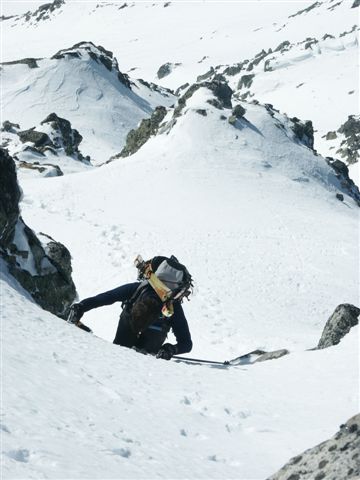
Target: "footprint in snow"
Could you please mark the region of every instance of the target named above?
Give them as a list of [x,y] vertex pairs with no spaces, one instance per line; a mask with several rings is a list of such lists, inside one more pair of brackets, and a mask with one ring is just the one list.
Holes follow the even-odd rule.
[[1,424],[0,425],[0,430],[2,431],[10,434],[11,433],[7,427],[5,426],[7,425]]
[[129,458],[131,455],[131,450],[126,448],[121,448],[117,449],[111,449],[110,452],[114,455],[120,456],[124,458]]
[[13,450],[4,453],[10,458],[16,461],[26,463],[29,461],[30,453],[27,449],[21,449],[17,450]]

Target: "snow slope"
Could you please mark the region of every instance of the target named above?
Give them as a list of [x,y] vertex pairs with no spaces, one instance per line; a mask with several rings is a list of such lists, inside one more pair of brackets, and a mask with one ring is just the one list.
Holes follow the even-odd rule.
[[223,371],[205,367],[177,364],[142,356],[130,350],[119,348],[70,326],[33,304],[1,269],[1,291],[5,299],[2,314],[3,355],[3,387],[1,427],[2,439],[2,478],[99,479],[122,478],[136,479],[175,478],[197,478],[262,479],[274,472],[290,457],[332,435],[340,422],[357,411],[358,399],[354,387],[358,379],[356,350],[358,346],[356,328],[337,346],[326,350],[297,353],[279,360]]
[[[306,1],[288,2],[265,1],[261,2],[214,2],[210,1],[188,2],[85,2],[68,1],[49,14],[49,19],[36,20],[35,16],[26,21],[25,17],[13,18],[2,22],[3,36],[2,59],[8,61],[26,57],[49,57],[57,50],[87,39],[112,50],[119,61],[121,71],[127,71],[133,77],[139,77],[175,89],[186,83],[193,83],[198,76],[219,65],[229,66],[253,57],[263,50],[274,49],[285,40],[293,45],[313,37],[319,41],[326,35],[335,36],[335,41],[328,40],[323,44],[299,53],[291,52],[287,63],[273,72],[264,72],[256,77],[252,92],[260,101],[272,103],[290,116],[313,120],[315,131],[316,147],[321,154],[334,156],[331,145],[322,138],[327,132],[338,129],[348,116],[358,113],[359,92],[357,28],[351,36],[340,37],[344,32],[348,32],[358,25],[358,8],[351,8],[354,2],[347,0],[325,0],[312,4]],[[98,156],[108,148],[104,141],[114,144],[108,129],[97,149]],[[170,62],[173,66],[169,75],[159,79],[157,73],[160,66]],[[116,129],[126,127],[120,123],[115,123]],[[9,2],[5,1],[6,11],[10,11]],[[68,28],[75,20],[77,28]],[[356,180],[358,174],[356,170],[352,175]]]
[[[199,287],[194,301],[185,305],[195,340],[194,355],[207,354],[222,358],[225,350],[230,356],[260,346],[267,348],[310,348],[316,344],[325,321],[340,302],[358,303],[358,205],[346,195],[344,203],[338,201],[335,195],[341,187],[327,163],[295,140],[284,116],[277,114],[272,117],[264,107],[245,103],[247,114],[232,127],[220,114],[231,114],[230,110],[219,110],[207,103],[212,97],[210,90],[202,88],[193,95],[174,127],[165,127],[163,133],[151,138],[134,156],[116,161],[93,172],[67,179],[54,179],[40,184],[36,181],[24,182],[23,218],[37,230],[43,230],[66,245],[73,254],[75,282],[82,299],[136,278],[132,260],[140,252],[146,259],[157,254],[174,254],[188,266]],[[113,340],[119,306],[88,313],[89,323],[98,335]],[[196,110],[207,108],[207,116],[200,115]]]
[[167,106],[174,103],[174,96],[165,90],[136,81],[126,84],[120,75],[116,59],[112,57],[111,53],[88,42],[72,47],[62,50],[50,58],[37,60],[38,68],[30,68],[25,64],[17,64],[3,65],[1,72],[1,118],[20,124],[22,129],[27,129],[40,122],[53,112],[69,120],[84,138],[82,145],[83,151],[90,155],[94,164],[103,163],[122,149],[127,133],[144,118],[149,117],[156,106],[161,105]]
[[[281,467],[290,457],[330,437],[347,418],[359,411],[358,326],[338,346],[319,351],[306,351],[316,345],[327,319],[339,303],[359,304],[359,208],[347,194],[326,161],[295,139],[288,116],[244,101],[245,117],[229,125],[230,109],[219,110],[206,102],[213,99],[210,91],[201,88],[188,100],[179,117],[169,108],[165,126],[134,155],[85,172],[48,179],[22,178],[22,215],[27,224],[67,245],[73,257],[74,278],[80,299],[135,280],[134,256],[175,255],[187,265],[196,282],[195,295],[184,307],[195,345],[190,356],[226,360],[259,347],[266,349],[288,348],[291,354],[275,361],[223,370],[165,362],[112,345],[120,309],[120,304],[88,312],[83,319],[96,333],[93,337],[39,309],[0,264],[3,409],[0,426],[2,439],[2,473],[5,478],[99,479],[110,478],[194,478],[264,479]],[[7,107],[32,127],[53,111],[69,119],[85,138],[81,150],[101,160],[124,142],[125,132],[151,113],[154,90],[134,80],[140,98],[129,97],[106,68],[88,57],[49,60],[56,51],[85,39],[113,50],[122,70],[155,82],[158,67],[165,62],[181,63],[162,81],[164,86],[177,87],[219,64],[230,65],[287,40],[301,43],[306,35],[317,36],[349,30],[357,13],[348,2],[327,1],[292,18],[288,16],[309,6],[309,2],[170,2],[132,3],[123,9],[119,3],[66,2],[43,20],[21,18],[3,21],[2,60],[41,56],[38,70],[23,65],[4,66]],[[278,85],[283,95],[278,95],[275,81],[268,98],[277,107],[287,96],[286,112],[300,117],[295,79],[299,72],[315,86],[308,118],[317,118],[319,130],[329,115],[324,98],[330,88],[317,81],[318,67],[328,72],[337,58],[340,74],[326,78],[343,101],[351,75],[355,43],[340,51],[310,57],[288,67],[287,85]],[[73,91],[83,83],[89,88],[81,93],[77,107]],[[349,101],[340,116],[354,112]],[[274,80],[281,70],[268,73]],[[335,197],[344,194],[343,203]]]

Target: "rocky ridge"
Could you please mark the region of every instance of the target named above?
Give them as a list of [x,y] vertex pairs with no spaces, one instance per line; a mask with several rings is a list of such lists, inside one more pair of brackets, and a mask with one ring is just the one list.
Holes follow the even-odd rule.
[[0,148],[0,169],[2,173],[0,183],[0,256],[5,263],[9,272],[42,308],[49,311],[62,318],[66,318],[69,308],[76,296],[76,290],[71,276],[72,270],[70,253],[64,245],[43,234],[40,239],[24,222],[20,215],[19,202],[21,198],[21,191],[17,182],[16,168],[14,160],[4,149]]
[[339,430],[332,438],[317,445],[294,457],[276,473],[268,478],[268,480],[323,480],[358,479],[360,475],[360,416],[359,414],[352,417],[344,424],[340,426]]
[[20,125],[11,122],[7,120],[3,122],[2,130],[2,147],[7,148],[14,157],[17,167],[21,169],[25,169],[44,176],[59,176],[64,174],[62,167],[67,173],[73,162],[78,162],[87,167],[91,165],[89,156],[84,157],[79,148],[82,138],[78,131],[72,128],[71,123],[67,120],[58,116],[56,113],[50,113],[38,126],[25,130],[21,130]]

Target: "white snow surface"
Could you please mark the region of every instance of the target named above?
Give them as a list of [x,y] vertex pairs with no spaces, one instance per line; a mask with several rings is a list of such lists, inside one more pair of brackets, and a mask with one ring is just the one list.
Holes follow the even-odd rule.
[[[143,119],[149,117],[156,106],[161,105],[167,106],[174,103],[174,97],[170,95],[165,96],[148,88],[135,80],[131,90],[120,82],[114,69],[110,71],[102,64],[93,59],[83,47],[74,50],[81,58],[66,57],[61,59],[45,59],[37,61],[38,68],[29,68],[26,64],[4,65],[1,72],[1,120],[10,120],[19,124],[22,130],[30,128],[44,120],[52,112],[70,121],[72,125],[84,137],[80,147],[85,156],[89,154],[94,164],[100,164],[106,161],[112,156],[120,152],[125,143],[127,133]],[[95,47],[91,46],[91,53],[100,53]]]
[[225,370],[171,363],[140,355],[130,350],[119,348],[66,324],[35,305],[2,273],[1,291],[6,299],[2,315],[3,354],[3,413],[1,418],[2,448],[2,478],[11,479],[110,479],[201,478],[262,479],[275,471],[290,457],[334,434],[337,425],[357,410],[357,397],[354,387],[357,377],[357,328],[353,330],[340,345],[323,351],[299,352],[279,360]]
[[[139,252],[145,258],[174,254],[188,267],[196,282],[194,296],[184,307],[195,346],[189,356],[226,361],[256,348],[273,349],[288,348],[291,354],[278,360],[224,370],[162,361],[112,344],[121,307],[117,304],[88,312],[83,319],[96,335],[90,335],[40,309],[1,265],[2,404],[1,429],[3,479],[224,479],[251,480],[267,478],[295,455],[335,434],[340,424],[359,411],[359,327],[354,327],[338,346],[318,351],[308,350],[317,344],[327,319],[339,303],[359,304],[359,208],[344,191],[326,161],[295,140],[287,117],[279,113],[272,118],[263,106],[242,102],[246,115],[232,127],[227,120],[232,110],[219,110],[206,102],[213,97],[207,89],[199,89],[187,103],[175,125],[170,124],[131,157],[62,177],[41,179],[21,177],[23,221],[37,232],[44,232],[67,246],[72,255],[73,274],[80,300],[137,279],[132,261]],[[182,62],[162,84],[174,88],[219,63],[232,64],[284,40],[301,41],[306,37],[348,30],[353,25],[354,11],[348,1],[328,11],[336,2],[324,2],[309,12],[288,20],[288,15],[309,6],[309,2],[173,2],[164,9],[164,2],[132,3],[119,11],[119,3],[68,2],[48,20],[36,23],[10,20],[3,22],[3,60],[25,57],[51,57],[56,51],[86,39],[114,51],[122,72],[137,66],[136,76],[156,82],[156,70],[165,61]],[[35,84],[23,107],[13,99],[8,105],[33,127],[56,108],[45,109],[54,102],[84,137],[90,123],[99,130],[79,149],[100,159],[102,149],[113,152],[115,137],[101,136],[102,122],[110,118],[115,97],[109,80],[102,89],[106,102],[96,114],[96,102],[84,101],[78,124],[69,116],[76,113],[72,96],[40,99],[47,84],[34,77]],[[321,122],[329,115],[321,96],[321,83],[314,77],[314,106],[323,109]],[[19,83],[30,85],[34,71],[17,64]],[[344,50],[338,60],[350,65],[356,46]],[[50,59],[38,61],[46,78],[55,81],[59,76],[49,76]],[[85,59],[82,72],[74,71],[74,84],[90,74]],[[289,118],[297,113],[290,108],[301,104],[289,90]],[[66,61],[67,81],[72,82],[71,60]],[[136,117],[133,103],[128,111],[129,123]],[[17,88],[12,76],[7,85],[7,92]],[[354,113],[349,103],[339,116]],[[321,62],[320,55],[298,63]],[[343,203],[336,199],[337,192],[345,193]],[[206,117],[196,110],[207,109]]]
[[[90,311],[83,319],[101,339],[77,330],[36,307],[4,279],[3,290],[5,413],[3,420],[5,478],[214,478],[261,479],[276,471],[288,458],[332,435],[342,421],[356,412],[358,405],[357,332],[354,328],[339,346],[321,351],[305,351],[316,345],[326,320],[338,303],[348,302],[358,304],[358,247],[357,240],[358,208],[348,196],[342,204],[335,197],[334,175],[323,159],[292,140],[289,130],[280,128],[263,107],[247,104],[246,118],[233,127],[219,118],[221,111],[204,103],[212,94],[203,88],[191,97],[173,129],[151,139],[137,154],[89,172],[51,179],[23,181],[22,217],[35,229],[44,231],[65,244],[73,254],[74,277],[81,299],[136,279],[131,260],[138,252],[147,258],[159,253],[176,254],[189,268],[196,280],[197,291],[190,303],[184,305],[194,341],[193,356],[225,360],[256,348],[289,348],[292,354],[280,360],[226,371],[196,366],[180,365],[145,357],[107,342],[114,337],[120,305]],[[207,118],[194,111],[207,105]]]

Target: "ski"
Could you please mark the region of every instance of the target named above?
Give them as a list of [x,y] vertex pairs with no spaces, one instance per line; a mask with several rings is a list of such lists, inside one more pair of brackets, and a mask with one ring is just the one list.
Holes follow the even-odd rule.
[[266,351],[259,349],[257,349],[230,360],[222,361],[224,362],[218,361],[186,357],[178,356],[176,355],[172,357],[174,361],[179,362],[191,364],[196,364],[200,365],[202,364],[214,367],[215,368],[227,368],[232,366],[236,366],[252,364],[258,357],[266,353]]

